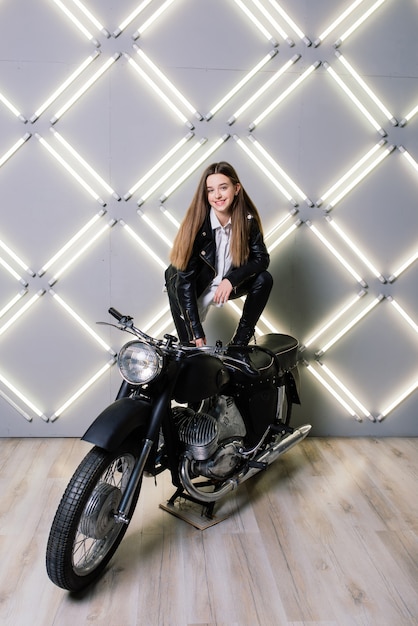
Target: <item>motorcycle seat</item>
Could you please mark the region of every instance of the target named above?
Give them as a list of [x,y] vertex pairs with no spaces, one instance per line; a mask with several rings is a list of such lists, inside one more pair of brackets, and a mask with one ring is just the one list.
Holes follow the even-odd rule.
[[[233,381],[237,383],[244,383],[249,384],[247,364],[241,362],[244,350],[246,355],[246,359],[258,375],[253,382],[257,384],[263,384],[264,381],[269,381],[276,375],[283,376],[286,372],[291,370],[297,365],[298,357],[298,341],[293,337],[286,335],[273,333],[265,335],[257,339],[257,343],[250,343],[247,349],[237,346],[229,345],[227,357],[224,360],[224,364],[229,372]],[[233,358],[236,351],[237,357]]]
[[275,355],[281,372],[289,371],[297,365],[298,359],[298,352],[299,344],[298,340],[291,336],[283,334],[270,333],[272,334],[266,334],[257,339],[257,346]]

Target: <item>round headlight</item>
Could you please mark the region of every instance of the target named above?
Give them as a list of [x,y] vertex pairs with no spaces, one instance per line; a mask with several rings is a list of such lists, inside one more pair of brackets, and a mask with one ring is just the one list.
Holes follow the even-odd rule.
[[122,376],[128,383],[135,384],[145,384],[150,382],[157,377],[161,371],[163,363],[163,358],[160,352],[155,348],[141,341],[132,341],[123,346],[120,351],[118,357],[118,365]]

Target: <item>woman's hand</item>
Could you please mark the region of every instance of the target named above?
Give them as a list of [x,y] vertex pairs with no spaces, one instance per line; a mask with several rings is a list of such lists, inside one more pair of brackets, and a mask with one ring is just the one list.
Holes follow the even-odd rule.
[[205,344],[206,346],[206,339],[205,337],[203,338],[199,338],[195,340],[196,347],[198,347],[199,348],[204,346]]
[[229,280],[225,278],[220,283],[217,288],[216,292],[215,292],[213,300],[215,304],[223,304],[227,302],[232,291],[233,287]]

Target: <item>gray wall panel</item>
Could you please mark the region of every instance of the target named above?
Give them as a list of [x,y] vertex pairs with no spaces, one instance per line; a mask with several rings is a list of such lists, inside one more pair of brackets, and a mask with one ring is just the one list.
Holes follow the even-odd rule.
[[[400,123],[418,104],[418,6],[415,0],[387,0],[336,49],[335,43],[374,3],[365,0],[318,45],[309,45],[353,3],[338,0],[282,0],[278,3],[308,37],[304,42],[267,0],[262,2],[269,19],[249,0],[242,2],[271,34],[268,39],[233,0],[176,0],[138,37],[138,31],[164,2],[154,0],[117,35],[118,26],[141,3],[86,0],[85,5],[103,27],[103,32],[69,0],[63,2],[94,39],[90,40],[52,0],[4,0],[0,12],[0,436],[78,436],[115,395],[120,380],[114,365],[57,416],[56,412],[111,360],[125,339],[121,333],[96,325],[97,320],[107,320],[110,304],[135,316],[138,325],[147,328],[167,305],[162,274],[176,230],[162,209],[181,221],[203,168],[215,159],[232,161],[262,215],[275,285],[259,330],[295,334],[302,345],[302,406],[296,408],[296,422],[312,422],[314,435],[368,436],[417,435],[417,388],[381,420],[382,412],[418,383],[418,260],[394,277],[403,264],[417,253],[418,112],[406,124],[394,126],[336,57],[337,49]],[[210,342],[230,339],[238,317],[230,308],[210,313],[206,326]],[[177,99],[136,53],[137,45],[202,116],[202,120]],[[231,125],[231,116],[296,54],[300,58]],[[250,124],[315,62],[319,67],[250,132]],[[330,199],[358,176],[390,145],[389,155],[331,209]],[[114,55],[119,58],[57,121],[56,113]],[[206,114],[270,52],[272,58],[211,117]],[[379,133],[327,71],[328,64],[384,130]],[[231,136],[209,156],[162,202],[160,197],[224,135]],[[36,117],[35,112],[91,54],[95,59]],[[381,140],[383,144],[321,205],[320,198]],[[140,186],[129,191],[186,135],[189,140]],[[58,141],[57,132],[111,188],[106,188]],[[338,332],[376,301],[376,306],[322,354]],[[359,275],[354,278],[315,234],[315,228]],[[166,312],[148,330],[162,334],[174,328]],[[66,306],[108,344],[110,352],[101,346],[62,305]],[[130,58],[162,89],[156,94],[131,65]],[[280,167],[308,197],[305,202],[276,168]],[[360,248],[361,258],[332,226],[337,226]],[[167,94],[185,117],[180,120],[160,95]],[[98,195],[94,196],[65,168],[65,163]],[[161,178],[184,157],[184,163],[162,182]],[[334,318],[334,322],[310,343],[311,338]],[[256,146],[267,152],[277,167],[268,162]],[[275,27],[275,22],[286,31],[294,46]],[[404,147],[413,159],[409,163],[399,147]],[[282,184],[298,206],[278,188]]]

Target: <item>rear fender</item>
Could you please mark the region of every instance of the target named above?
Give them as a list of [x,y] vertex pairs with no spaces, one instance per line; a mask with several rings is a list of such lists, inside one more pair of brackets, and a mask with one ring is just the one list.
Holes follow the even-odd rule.
[[301,404],[300,397],[300,379],[298,367],[297,366],[286,372],[285,371],[284,377],[286,388],[288,396],[292,403]]
[[127,398],[122,398],[117,400],[109,406],[98,416],[85,433],[81,440],[89,442],[102,448],[111,451],[115,449],[136,429],[140,426],[147,424],[150,418],[151,408],[150,404],[138,398],[131,397]]

